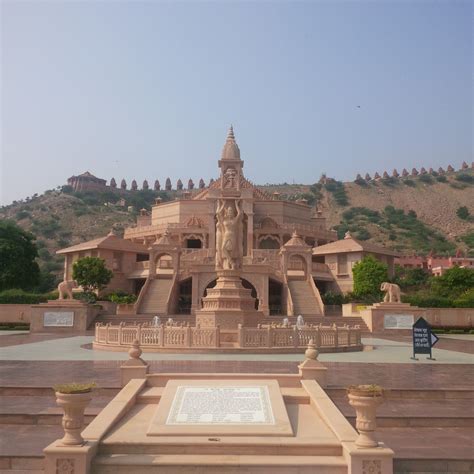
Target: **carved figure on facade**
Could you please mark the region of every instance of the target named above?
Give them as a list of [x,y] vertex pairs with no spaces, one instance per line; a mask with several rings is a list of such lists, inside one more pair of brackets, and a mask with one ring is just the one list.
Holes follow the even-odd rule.
[[385,292],[384,300],[382,301],[386,302],[395,303],[400,303],[401,301],[400,294],[401,294],[399,286],[395,284],[386,282],[382,282],[380,289]]
[[224,200],[220,200],[218,206],[216,214],[217,219],[216,240],[216,269],[233,270],[240,269],[243,255],[243,214],[240,200],[235,200],[235,205],[231,202]]
[[224,188],[229,189],[235,189],[237,186],[237,179],[236,181],[237,175],[237,171],[233,168],[229,168],[225,171],[224,176]]

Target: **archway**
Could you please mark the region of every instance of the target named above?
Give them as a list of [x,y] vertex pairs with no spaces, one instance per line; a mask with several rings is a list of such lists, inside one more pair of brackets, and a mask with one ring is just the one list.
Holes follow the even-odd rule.
[[260,238],[258,248],[261,249],[276,250],[280,249],[280,243],[278,237],[271,235],[267,235],[265,236]]
[[288,263],[288,270],[292,272],[296,272],[305,274],[306,276],[307,270],[306,266],[307,267],[305,258],[302,256],[298,254],[294,254],[290,256]]

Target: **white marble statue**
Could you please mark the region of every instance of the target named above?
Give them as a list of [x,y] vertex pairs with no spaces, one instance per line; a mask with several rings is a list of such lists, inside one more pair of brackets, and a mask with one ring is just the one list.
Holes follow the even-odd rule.
[[159,316],[154,316],[152,320],[152,323],[153,327],[159,327],[161,324],[161,320]]
[[60,300],[65,299],[67,298],[72,300],[73,298],[72,290],[78,287],[77,281],[75,280],[65,280],[61,282],[60,282],[58,286],[59,298]]
[[381,285],[380,289],[385,292],[384,300],[382,301],[386,302],[395,303],[400,303],[401,301],[400,293],[400,288],[398,285],[391,283],[387,282],[383,282]]
[[216,269],[233,270],[240,269],[243,255],[243,214],[240,200],[235,200],[235,207],[233,201],[225,200],[220,200],[218,206],[216,214],[217,219],[216,242]]
[[305,325],[304,319],[302,315],[298,315],[297,318],[296,325],[298,329],[303,328]]
[[289,320],[286,316],[284,319],[283,317],[283,326],[288,327],[289,325]]

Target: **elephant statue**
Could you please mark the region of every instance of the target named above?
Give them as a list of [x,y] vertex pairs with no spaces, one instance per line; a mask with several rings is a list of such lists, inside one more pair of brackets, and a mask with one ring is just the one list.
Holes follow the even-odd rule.
[[78,286],[77,281],[75,280],[65,280],[61,282],[60,282],[58,286],[59,298],[60,300],[65,299],[73,299],[72,290],[73,288],[77,288]]
[[385,294],[383,302],[398,303],[402,302],[401,301],[401,296],[400,298],[401,293],[400,288],[398,285],[391,283],[387,282],[383,282],[381,285],[380,290],[385,292]]

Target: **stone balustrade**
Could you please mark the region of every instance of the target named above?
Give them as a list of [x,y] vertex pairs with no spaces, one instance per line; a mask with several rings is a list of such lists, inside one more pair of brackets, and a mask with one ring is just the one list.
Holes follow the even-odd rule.
[[361,333],[360,329],[347,327],[339,328],[335,326],[324,327],[322,326],[298,328],[295,326],[286,328],[269,326],[253,328],[240,326],[238,330],[238,343],[239,347],[256,347],[277,348],[292,347],[297,348],[306,347],[311,339],[318,349],[324,348],[337,350],[338,348],[361,347]]
[[[144,324],[127,325],[123,323],[117,325],[96,323],[94,346],[104,346],[130,348],[137,339],[142,348],[152,350],[168,349],[172,348],[181,349],[215,349],[221,347],[221,331],[219,327],[211,328],[201,327],[161,325],[157,327]],[[236,348],[259,349],[297,349],[306,347],[312,339],[316,348],[331,351],[345,350],[351,348],[355,350],[362,348],[361,337],[361,332],[359,328],[328,326],[283,327],[273,326],[245,327],[238,325]]]
[[136,339],[142,348],[215,348],[220,346],[220,332],[219,327],[213,328],[205,328],[185,326],[171,326],[161,325],[156,327],[143,324],[133,325],[126,325],[122,323],[118,325],[114,325],[108,324],[104,325],[97,323],[95,329],[95,336],[94,345],[102,346],[123,347],[131,347]]
[[312,272],[323,273],[329,273],[330,271],[328,265],[325,263],[316,262],[312,262]]

